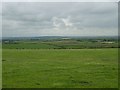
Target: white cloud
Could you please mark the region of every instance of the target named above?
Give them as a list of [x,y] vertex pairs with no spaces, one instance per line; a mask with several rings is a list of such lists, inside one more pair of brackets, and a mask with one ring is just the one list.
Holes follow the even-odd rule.
[[60,19],[56,17],[53,17],[52,21],[53,19],[53,26],[57,28],[59,28],[60,27],[62,23]]
[[52,19],[54,28],[57,28],[61,29],[65,28],[66,29],[73,26],[72,22],[70,20],[70,16],[66,17],[68,18],[65,18],[61,17],[63,18],[59,17],[53,17]]
[[68,18],[62,18],[62,20],[64,23],[66,27],[69,27],[73,26],[72,22],[70,22],[70,16],[66,17]]

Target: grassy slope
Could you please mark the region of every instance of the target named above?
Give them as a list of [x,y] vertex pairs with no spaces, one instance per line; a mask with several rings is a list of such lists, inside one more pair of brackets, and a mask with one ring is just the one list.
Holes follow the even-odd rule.
[[0,90],[2,87],[2,50],[0,45]]
[[0,41],[0,90],[2,87],[2,43]]
[[36,44],[32,43],[20,43],[16,44],[3,44],[2,48],[3,46],[3,49],[45,49],[54,48],[58,48],[55,46],[50,45],[39,43]]
[[118,67],[117,66],[117,58],[118,60],[117,53],[117,49],[79,49],[73,50],[75,49],[69,50],[63,50],[65,49],[57,50],[49,50],[45,49],[43,50],[41,49],[37,50],[23,49],[25,50],[9,49],[3,49],[3,87],[6,88],[20,88],[18,87],[27,88],[33,88],[48,87],[52,88],[59,87],[68,87],[93,88],[101,87],[102,88],[109,87],[107,88],[114,87],[118,87],[117,84],[118,83],[117,74]]

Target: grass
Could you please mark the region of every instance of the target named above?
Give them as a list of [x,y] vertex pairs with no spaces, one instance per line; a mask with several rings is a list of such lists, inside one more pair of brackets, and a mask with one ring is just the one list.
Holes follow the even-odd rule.
[[1,43],[0,44],[0,88],[2,88],[2,54]]
[[2,48],[3,47],[4,49],[8,48],[6,49],[45,49],[54,48],[58,48],[54,46],[41,43],[19,43],[17,44],[3,44]]
[[118,52],[117,48],[112,49],[108,48],[110,49],[58,49],[8,49],[3,49],[3,57],[2,61],[3,65],[3,73],[2,71],[3,77],[3,88],[53,88],[117,88],[118,86]]
[[[97,42],[99,41],[94,42],[91,40],[86,40],[80,41],[76,39],[75,40],[73,39],[69,40],[50,40],[46,41],[36,40],[30,41],[32,40],[24,41],[26,40],[16,41],[18,42],[13,41],[11,42],[5,43],[5,40],[2,44],[2,48],[5,49],[81,49],[85,48],[83,49],[90,48],[88,49],[93,48],[118,48],[118,42],[114,40],[108,41],[101,41]],[[111,42],[113,43],[110,43]]]

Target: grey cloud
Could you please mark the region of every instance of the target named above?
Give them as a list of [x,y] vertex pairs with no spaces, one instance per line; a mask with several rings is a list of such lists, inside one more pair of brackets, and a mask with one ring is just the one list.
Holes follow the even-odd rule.
[[[93,30],[93,33],[91,33],[91,37],[93,35],[104,35],[102,34],[111,35],[116,35],[118,34],[113,32],[117,32],[117,22],[118,18],[117,3],[32,3],[28,3],[22,2],[24,3],[3,3],[3,12],[2,16],[3,22],[3,36],[23,36],[50,35],[89,35],[88,33],[92,32]],[[28,32],[29,33],[24,33],[24,32]],[[103,32],[105,33],[100,33]]]

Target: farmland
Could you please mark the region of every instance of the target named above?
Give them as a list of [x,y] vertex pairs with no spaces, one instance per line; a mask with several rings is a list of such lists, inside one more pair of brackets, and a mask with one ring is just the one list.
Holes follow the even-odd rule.
[[94,40],[91,41],[87,39],[85,40],[72,39],[56,40],[31,40],[27,40],[23,39],[25,40],[13,40],[9,42],[4,41],[3,44],[2,59],[3,67],[2,75],[3,73],[3,88],[56,88],[117,88],[118,86],[118,51],[117,40],[111,40],[111,41],[107,39],[107,41],[102,39],[102,41]]
[[118,41],[117,37],[112,37],[104,38],[102,37],[96,38],[92,37],[92,38],[87,37],[89,38],[83,37],[84,38],[75,37],[71,37],[67,38],[63,37],[51,37],[53,38],[47,37],[41,37],[39,38],[29,38],[25,39],[27,38],[19,39],[4,39],[3,41],[2,48],[5,49],[77,49],[92,48],[118,48]]

